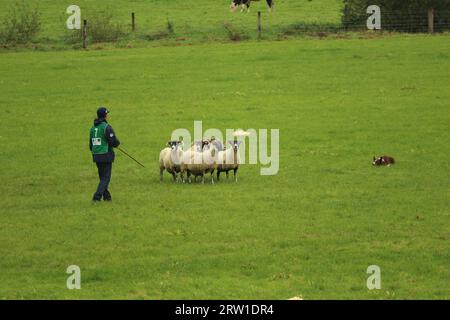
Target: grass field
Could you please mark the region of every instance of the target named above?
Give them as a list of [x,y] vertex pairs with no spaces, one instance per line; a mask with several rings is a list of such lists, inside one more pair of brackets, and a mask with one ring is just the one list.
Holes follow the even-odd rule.
[[[450,167],[448,147],[450,118],[450,44],[448,36],[405,35],[370,39],[254,41],[232,44],[198,44],[191,46],[79,51],[0,53],[0,181],[0,299],[37,299],[122,298],[131,299],[287,299],[296,295],[308,299],[449,299]],[[203,128],[280,128],[280,172],[274,176],[259,176],[259,166],[242,165],[239,183],[179,185],[171,183],[168,176],[159,184],[158,154],[175,128],[193,129],[193,120],[203,120]],[[88,133],[98,105],[107,105],[111,112],[111,122],[125,148],[148,167],[144,170],[118,152],[111,187],[114,202],[95,205],[89,202],[97,184],[96,170],[88,149]],[[66,289],[66,269],[70,264],[81,267],[81,290]],[[368,265],[381,267],[382,289],[369,291],[366,286]],[[372,168],[372,155],[391,154],[398,162],[392,167]],[[41,1],[50,8],[50,1]]]
[[[74,46],[65,43],[67,36],[75,31],[70,32],[66,31],[66,21],[69,16],[66,12],[68,6],[74,4],[80,6],[82,19],[90,21],[98,19],[100,12],[109,12],[113,17],[113,21],[122,25],[127,34],[114,45],[120,47],[132,46],[137,47],[167,44],[174,44],[179,45],[197,43],[229,41],[229,36],[225,24],[244,38],[257,39],[257,10],[262,11],[263,39],[274,39],[292,37],[292,33],[285,33],[294,25],[301,23],[340,25],[342,1],[338,0],[315,0],[311,1],[285,0],[276,2],[276,10],[269,15],[265,1],[252,3],[250,13],[230,13],[229,8],[231,0],[197,0],[194,5],[188,1],[180,0],[152,0],[148,1],[138,0],[80,0],[76,1],[58,0],[27,0],[31,7],[37,6],[41,14],[41,29],[32,46],[40,49],[65,48]],[[155,41],[145,40],[166,30],[168,21],[172,22],[174,29],[174,34]],[[12,0],[0,0],[0,19],[10,14],[10,9],[16,1]],[[137,28],[135,34],[131,33],[131,12],[135,12]],[[104,46],[104,44],[95,47]]]
[[[304,41],[110,51],[106,52],[20,53],[1,55],[1,178],[0,253],[1,257],[0,292],[3,298],[278,298],[300,295],[310,298],[448,298],[449,224],[448,130],[449,120],[449,46],[447,37],[416,37],[405,39]],[[158,184],[157,155],[173,128],[192,128],[194,119],[204,120],[204,127],[233,128],[279,128],[281,132],[280,171],[277,176],[262,177],[255,166],[242,167],[240,184],[224,183],[215,186]],[[96,174],[87,147],[87,135],[96,105],[107,104],[112,111],[112,122],[125,147],[148,165],[145,171],[118,154],[111,188],[115,202],[94,207],[89,201],[96,184]],[[65,268],[72,263],[82,267],[82,291],[65,290]],[[365,268],[372,263],[382,267],[382,291],[367,292]],[[370,162],[372,154],[391,153],[399,162],[391,168],[372,168]],[[233,57],[248,53],[253,58],[240,60]]]

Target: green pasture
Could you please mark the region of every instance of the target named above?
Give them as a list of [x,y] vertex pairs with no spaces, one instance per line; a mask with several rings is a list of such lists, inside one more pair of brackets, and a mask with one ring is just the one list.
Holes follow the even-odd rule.
[[[448,147],[450,118],[450,44],[448,36],[418,35],[374,39],[330,40],[248,41],[244,43],[90,51],[0,53],[0,258],[0,299],[76,299],[80,298],[173,299],[287,299],[296,295],[308,299],[411,299],[449,299],[450,167]],[[261,176],[258,165],[242,165],[239,184],[224,181],[217,184],[173,184],[168,176],[159,184],[158,155],[174,128],[193,129],[193,120],[202,120],[204,128],[280,129],[280,170],[276,176]],[[98,105],[106,105],[111,111],[111,122],[126,149],[146,165],[144,170],[121,154],[117,154],[111,187],[114,203],[90,203],[98,179],[88,148],[88,133]],[[80,265],[82,290],[66,290],[67,266]],[[382,289],[369,291],[366,286],[368,265],[381,267]],[[371,167],[372,155],[392,154],[398,163],[391,167]],[[58,13],[59,6],[40,1]]]
[[[119,24],[126,33],[114,46],[121,47],[138,47],[164,44],[179,45],[197,43],[230,41],[230,36],[228,30],[239,35],[240,40],[257,39],[257,12],[262,11],[262,39],[283,39],[298,34],[292,31],[293,26],[300,24],[319,25],[340,25],[342,1],[338,0],[278,0],[274,11],[269,13],[265,1],[253,2],[249,13],[230,13],[229,6],[232,0],[198,0],[194,2],[182,0],[79,0],[75,1],[61,0],[31,0],[26,1],[31,8],[37,7],[41,15],[41,28],[33,44],[28,45],[42,50],[78,47],[82,44],[67,43],[70,36],[80,31],[67,31],[66,21],[70,15],[65,12],[70,5],[78,5],[81,10],[81,18],[91,22],[106,13],[110,13],[114,24]],[[0,0],[0,20],[10,14],[11,9],[15,3],[21,3],[21,0]],[[131,32],[131,12],[136,14],[136,32]],[[164,37],[169,21],[173,27],[173,34]],[[105,45],[94,45],[98,48]]]

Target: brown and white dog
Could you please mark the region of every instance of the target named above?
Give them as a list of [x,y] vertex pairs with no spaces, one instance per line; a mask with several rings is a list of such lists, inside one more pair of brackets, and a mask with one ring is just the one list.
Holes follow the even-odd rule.
[[[245,11],[248,12],[249,12],[250,5],[251,1],[261,1],[259,0],[233,0],[230,6],[230,11],[235,12],[240,5],[241,7],[241,12]],[[274,0],[266,0],[269,10],[273,10],[272,9],[274,5]]]
[[374,155],[372,165],[375,166],[384,166],[382,165],[389,166],[396,163],[395,162],[395,159],[392,157],[384,155],[385,156],[378,157],[377,159]]

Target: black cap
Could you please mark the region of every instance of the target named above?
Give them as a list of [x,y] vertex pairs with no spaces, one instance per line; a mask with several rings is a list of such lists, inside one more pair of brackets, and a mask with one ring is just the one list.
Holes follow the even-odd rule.
[[98,118],[105,118],[106,116],[109,112],[109,110],[105,107],[100,107],[99,109],[98,107],[97,114]]

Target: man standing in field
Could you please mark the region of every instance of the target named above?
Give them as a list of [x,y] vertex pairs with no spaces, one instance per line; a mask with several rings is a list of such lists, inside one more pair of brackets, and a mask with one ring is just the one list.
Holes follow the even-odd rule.
[[94,125],[90,130],[90,135],[89,146],[93,156],[93,160],[96,164],[98,169],[98,173],[100,181],[96,191],[93,196],[93,201],[96,202],[103,200],[108,201],[112,200],[110,192],[107,190],[110,182],[112,169],[112,163],[114,162],[115,154],[113,149],[119,146],[120,142],[117,138],[113,129],[107,122],[109,111],[104,107],[100,107],[97,111],[97,117],[94,121]]

